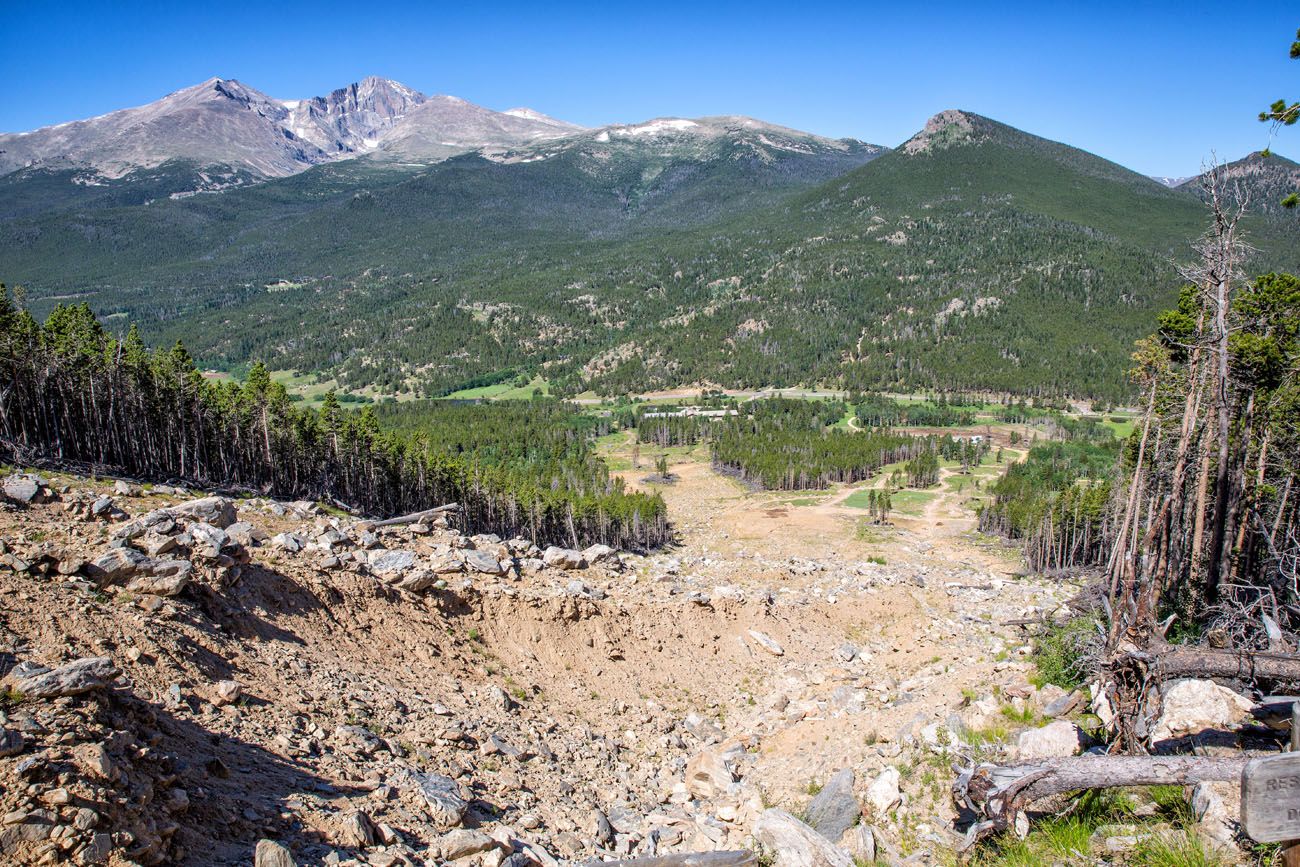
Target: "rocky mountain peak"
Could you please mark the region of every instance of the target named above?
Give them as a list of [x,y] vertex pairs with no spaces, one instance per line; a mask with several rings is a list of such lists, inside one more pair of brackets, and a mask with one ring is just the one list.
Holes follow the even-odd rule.
[[371,76],[322,96],[293,102],[285,125],[296,136],[315,145],[326,153],[344,155],[374,150],[385,133],[414,108],[427,101],[427,96],[393,80]]
[[922,153],[937,149],[941,149],[960,143],[975,139],[979,117],[961,110],[949,109],[940,112],[928,119],[923,129],[906,142],[900,147],[905,153],[912,154]]

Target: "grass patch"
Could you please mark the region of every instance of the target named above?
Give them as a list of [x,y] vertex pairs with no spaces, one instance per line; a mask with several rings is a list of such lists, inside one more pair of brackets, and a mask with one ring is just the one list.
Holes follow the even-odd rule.
[[542,396],[550,396],[549,382],[538,375],[525,385],[516,386],[513,379],[501,383],[464,389],[446,395],[444,399],[465,400],[475,399],[484,400],[528,400],[533,398],[535,390],[540,389]]
[[[1060,814],[1034,823],[1023,841],[1009,833],[986,841],[977,847],[967,864],[973,867],[1053,867],[1064,864],[1100,863],[1090,852],[1090,840],[1098,830],[1107,825],[1130,825],[1141,838],[1133,851],[1112,862],[1137,867],[1223,867],[1228,863],[1190,830],[1194,825],[1194,818],[1179,786],[1160,786],[1147,789],[1114,789],[1089,791],[1080,796],[1073,806]],[[1138,799],[1149,799],[1159,808],[1152,816],[1139,817],[1137,807]]]
[[1220,855],[1211,849],[1197,836],[1191,833],[1184,835],[1154,835],[1139,842],[1128,862],[1135,867],[1220,867],[1229,863]]

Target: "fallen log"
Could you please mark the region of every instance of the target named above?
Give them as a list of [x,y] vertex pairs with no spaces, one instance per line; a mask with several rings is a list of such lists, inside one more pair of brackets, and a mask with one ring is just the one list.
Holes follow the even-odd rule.
[[1033,802],[1068,792],[1131,786],[1190,785],[1206,781],[1237,781],[1250,757],[1148,756],[1084,756],[1052,759],[1026,765],[1006,766],[983,764],[961,771],[951,791],[957,808],[969,810],[977,818],[968,830],[962,848],[968,848],[984,837],[1024,823],[1023,812]]
[[1137,663],[1144,668],[1147,678],[1160,681],[1187,677],[1240,679],[1247,681],[1300,682],[1300,655],[1265,651],[1250,651],[1192,646],[1160,645],[1142,651],[1131,651],[1118,658],[1117,662]]
[[732,850],[675,854],[660,856],[649,856],[608,861],[592,860],[583,862],[583,867],[641,867],[757,867],[761,863],[759,858],[754,852],[747,850]]
[[460,508],[456,502],[409,514],[372,523],[375,528],[381,527],[415,523],[447,513],[456,511]]

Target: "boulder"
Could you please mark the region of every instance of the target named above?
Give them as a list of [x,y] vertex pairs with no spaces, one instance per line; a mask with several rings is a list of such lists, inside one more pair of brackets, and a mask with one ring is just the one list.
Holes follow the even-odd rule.
[[368,552],[369,568],[373,574],[382,579],[395,579],[415,565],[417,561],[417,556],[415,552],[401,549],[387,550],[381,549]]
[[900,775],[897,769],[891,766],[884,769],[869,786],[866,793],[866,800],[874,815],[878,817],[884,817],[901,803],[901,793],[899,787]]
[[104,584],[120,583],[148,570],[153,564],[149,557],[134,548],[124,547],[111,548],[110,550],[90,563],[87,569],[91,576]]
[[43,499],[43,484],[33,477],[21,474],[15,474],[5,477],[0,483],[0,490],[6,498],[12,501],[24,504],[40,503]]
[[861,809],[853,792],[854,774],[851,768],[845,768],[833,775],[811,802],[806,811],[806,820],[809,825],[829,841],[836,842],[852,827],[857,824],[861,816]]
[[270,543],[272,546],[290,553],[296,553],[302,550],[305,545],[304,540],[295,534],[287,532],[282,532],[272,537]]
[[1044,717],[1054,719],[1065,716],[1075,710],[1083,701],[1084,697],[1080,692],[1074,691],[1059,696],[1052,699],[1045,704],[1042,712]]
[[193,573],[193,565],[187,560],[168,560],[152,563],[147,572],[137,573],[126,585],[126,589],[133,592],[168,597],[176,596],[185,590],[191,580]]
[[1254,704],[1237,693],[1210,680],[1182,679],[1165,686],[1162,710],[1152,732],[1152,742],[1187,736],[1208,729],[1230,729],[1249,717]]
[[214,686],[211,697],[212,703],[219,707],[236,703],[242,695],[243,685],[233,680],[221,680]]
[[399,579],[395,582],[394,586],[412,593],[421,593],[433,586],[439,579],[439,575],[435,571],[425,568],[415,568],[402,573]]
[[[448,554],[443,554],[434,558],[429,567],[431,571],[438,575],[454,574],[463,572],[466,566],[465,561],[458,557]],[[498,562],[498,569],[500,565]]]
[[354,811],[343,817],[340,838],[343,845],[356,849],[363,849],[374,845],[377,841],[379,836],[377,827],[369,815],[362,811]]
[[142,550],[150,557],[157,557],[177,549],[177,539],[173,536],[164,535],[150,531],[134,540],[134,545]]
[[464,565],[471,571],[491,575],[503,575],[506,571],[499,559],[488,552],[477,550],[466,550],[464,556]]
[[27,743],[26,737],[21,731],[0,726],[0,758],[7,758],[18,755],[25,750]]
[[413,772],[414,781],[425,803],[426,812],[431,823],[436,827],[443,830],[451,829],[459,825],[463,819],[468,808],[468,803],[461,795],[457,784],[451,778],[437,774]]
[[607,560],[613,557],[616,553],[615,549],[609,546],[602,544],[593,544],[581,552],[581,557],[589,564],[599,563]]
[[482,831],[466,829],[455,829],[432,841],[429,846],[428,855],[440,863],[454,861],[494,849],[500,845],[498,841]]
[[776,656],[780,656],[784,655],[784,650],[781,645],[769,636],[762,632],[754,629],[749,629],[748,634],[751,639],[758,647],[766,652]]
[[775,867],[854,867],[853,859],[849,854],[828,841],[810,827],[783,810],[766,809],[759,817],[753,828],[753,836],[757,844]]
[[121,673],[109,657],[94,657],[81,659],[55,669],[20,679],[16,685],[18,692],[26,698],[48,699],[81,694],[107,686]]
[[1040,728],[1026,730],[1019,735],[1017,746],[1017,756],[1019,761],[1030,762],[1044,759],[1077,755],[1083,749],[1085,738],[1083,732],[1070,721],[1058,720]]
[[542,553],[542,560],[549,567],[567,570],[583,569],[587,567],[587,562],[581,552],[571,549],[567,549],[554,546],[550,546]]
[[256,547],[269,540],[269,536],[266,531],[248,522],[241,521],[230,525],[225,529],[230,538],[237,543],[246,547]]
[[297,867],[296,862],[288,849],[277,842],[267,839],[261,839],[256,846],[254,856],[254,867]]
[[190,526],[189,533],[193,541],[193,550],[196,555],[215,558],[223,552],[237,545],[224,530],[212,524],[205,522],[197,522]]
[[839,841],[839,846],[851,856],[856,864],[873,864],[876,859],[876,843],[873,830],[869,825],[859,823],[846,831]]
[[731,751],[715,750],[705,750],[688,761],[685,771],[685,781],[687,789],[694,798],[705,800],[727,792],[737,780],[734,763]]
[[228,498],[217,496],[210,496],[167,507],[160,511],[174,518],[182,518],[192,522],[206,523],[220,529],[228,528],[238,520],[234,503]]

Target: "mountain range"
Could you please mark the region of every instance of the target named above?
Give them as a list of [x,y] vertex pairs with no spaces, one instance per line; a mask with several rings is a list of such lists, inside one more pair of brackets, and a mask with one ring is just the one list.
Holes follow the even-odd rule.
[[107,178],[118,178],[133,170],[153,168],[173,160],[185,160],[204,166],[223,166],[261,178],[285,177],[322,163],[378,152],[395,159],[432,160],[482,148],[513,146],[556,138],[582,129],[525,108],[498,113],[450,96],[428,96],[388,79],[369,77],[324,96],[297,100],[277,100],[236,80],[215,78],[166,96],[148,105],[22,133],[0,135],[0,174],[31,168],[88,168]]
[[[1128,349],[1177,293],[1177,268],[1207,221],[1196,178],[1171,186],[1073,148],[959,109],[940,112],[897,149],[815,135],[744,117],[668,118],[584,129],[523,108],[499,112],[372,77],[314,100],[277,101],[234,81],[214,79],[148,106],[0,139],[0,279],[22,284],[37,311],[65,298],[85,299],[110,322],[138,321],[152,341],[183,338],[204,364],[231,369],[258,357],[279,368],[328,372],[347,387],[434,395],[513,375],[543,376],[557,393],[624,391],[703,383],[756,387],[815,383],[857,388],[981,388],[1044,394],[1124,396]],[[1255,154],[1227,168],[1253,203],[1249,224],[1259,269],[1295,266],[1294,223],[1274,205],[1300,168],[1282,157]]]

